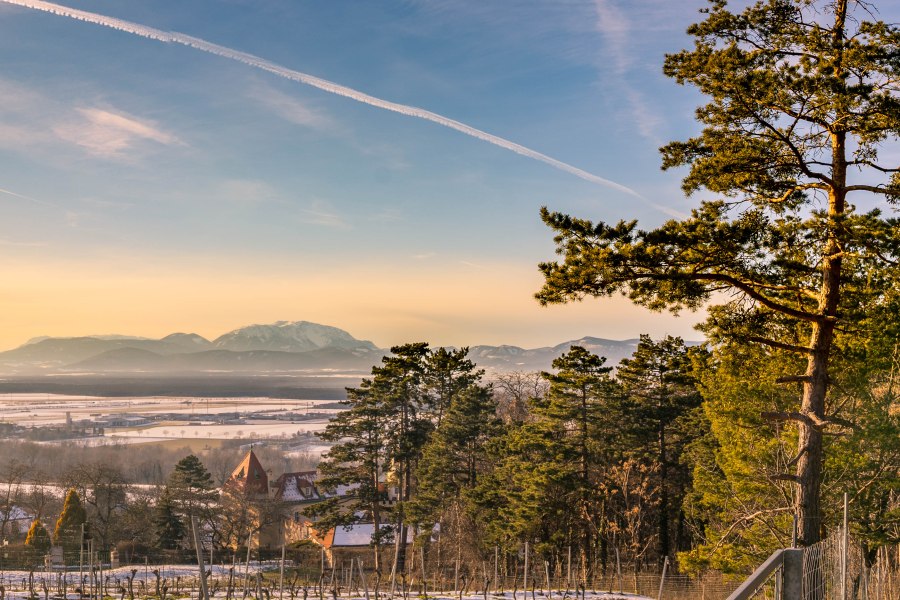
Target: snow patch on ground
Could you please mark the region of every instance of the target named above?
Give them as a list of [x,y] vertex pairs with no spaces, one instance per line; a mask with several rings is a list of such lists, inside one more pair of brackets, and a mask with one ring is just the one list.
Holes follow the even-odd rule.
[[[160,578],[166,580],[169,586],[169,598],[174,598],[174,583],[177,578],[181,579],[179,599],[199,600],[199,592],[190,588],[197,588],[198,570],[197,565],[169,565],[151,566],[134,565],[103,570],[104,577],[109,576],[108,596],[120,597],[118,582],[124,584],[134,569],[134,588],[136,600],[144,587],[155,590],[156,578],[153,570],[158,570]],[[487,595],[487,600],[653,600],[646,596],[624,592],[587,590],[584,594],[556,590],[549,593],[537,591],[526,594],[522,592],[492,592]],[[61,572],[34,572],[35,591],[39,600],[45,599],[41,582],[46,580],[49,590],[49,598],[53,600],[82,600],[74,590],[79,572],[70,570],[67,574],[69,592],[64,599],[62,595],[56,593]],[[0,571],[0,585],[5,586],[5,600],[32,600],[28,590],[22,583],[28,581],[29,571]],[[238,596],[242,595],[245,572],[253,576],[260,571],[278,571],[280,561],[265,561],[234,566],[234,584]],[[458,592],[429,592],[428,600],[485,600],[485,593],[469,593],[462,595]],[[230,567],[214,564],[210,570],[213,578],[219,581],[218,590],[212,598],[226,598],[223,588],[227,580]],[[367,599],[363,590],[355,590],[350,593],[338,593],[337,598],[341,600],[372,600],[374,593]],[[270,589],[270,595],[262,597],[281,598],[276,586]],[[309,600],[317,600],[318,596],[311,588],[307,588]],[[250,584],[251,597],[255,597],[255,581]],[[384,600],[388,600],[389,594],[381,593],[379,597]],[[327,600],[334,598],[330,591],[324,595]],[[286,588],[283,597],[287,599],[292,598]],[[303,592],[294,591],[295,598]],[[398,593],[394,600],[403,599]],[[139,584],[146,581],[146,586]],[[418,594],[410,594],[418,598]]]

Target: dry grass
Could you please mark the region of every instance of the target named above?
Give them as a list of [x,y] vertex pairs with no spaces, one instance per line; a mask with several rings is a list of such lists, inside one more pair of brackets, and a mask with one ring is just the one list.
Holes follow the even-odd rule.
[[227,440],[219,439],[214,439],[182,438],[177,439],[172,439],[140,443],[138,447],[142,450],[156,447],[171,450],[178,450],[184,448],[189,448],[192,453],[197,454],[205,450],[221,448]]

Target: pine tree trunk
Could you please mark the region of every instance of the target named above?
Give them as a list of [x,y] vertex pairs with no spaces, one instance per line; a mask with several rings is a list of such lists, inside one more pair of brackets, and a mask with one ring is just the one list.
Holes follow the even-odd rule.
[[[828,387],[827,368],[832,347],[837,307],[840,294],[841,270],[840,244],[833,235],[827,243],[823,259],[823,279],[818,313],[824,317],[820,322],[813,324],[809,347],[811,351],[808,360],[800,412],[806,419],[799,421],[797,476],[798,492],[796,501],[799,530],[798,539],[801,545],[806,546],[817,542],[821,539],[822,513],[820,496],[823,464],[823,435],[822,424],[825,420],[825,403]],[[830,204],[832,223],[844,213],[844,193],[833,192]]]
[[[825,403],[829,381],[827,369],[832,348],[842,281],[842,262],[841,221],[846,211],[847,165],[846,133],[841,130],[841,113],[846,113],[846,107],[838,106],[838,116],[831,134],[832,151],[828,214],[829,235],[823,250],[821,290],[818,309],[821,320],[813,324],[809,347],[811,351],[808,360],[800,412],[810,420],[800,421],[799,429],[797,474],[798,492],[797,496],[798,540],[803,547],[821,541],[823,518],[821,504],[821,489],[823,465],[823,423],[825,419]],[[833,75],[840,80],[846,74],[843,62],[847,0],[836,0],[835,5],[835,23],[832,36],[832,47],[834,51]]]

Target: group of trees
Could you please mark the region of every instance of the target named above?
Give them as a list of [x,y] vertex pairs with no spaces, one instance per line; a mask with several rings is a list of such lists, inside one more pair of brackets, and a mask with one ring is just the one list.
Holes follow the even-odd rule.
[[321,463],[321,486],[344,492],[310,509],[324,527],[374,522],[373,546],[377,555],[384,544],[394,545],[392,572],[403,572],[408,538],[427,545],[436,535],[469,565],[492,560],[496,547],[513,556],[526,541],[557,567],[573,553],[583,576],[591,576],[617,556],[639,568],[692,547],[692,530],[681,507],[692,477],[682,458],[686,448],[700,437],[699,397],[693,370],[703,351],[671,337],[655,342],[644,335],[633,357],[623,362],[614,376],[604,359],[576,345],[552,364],[556,372],[540,374],[544,387],[524,374],[505,375],[495,389],[483,381],[483,374],[466,356],[466,350],[431,349],[423,343],[397,346],[359,387],[348,390],[348,409],[334,418],[321,437],[336,442]]
[[898,540],[898,432],[895,377],[898,353],[898,267],[900,263],[900,222],[892,213],[900,196],[900,171],[896,156],[900,119],[900,28],[878,20],[875,4],[856,0],[759,0],[734,13],[724,0],[710,0],[704,20],[688,28],[695,47],[667,56],[662,70],[680,84],[692,85],[709,99],[695,114],[702,128],[695,137],[663,146],[663,169],[686,167],[683,191],[718,197],[702,201],[689,217],[643,231],[634,221],[607,225],[544,210],[541,217],[553,229],[561,260],[540,265],[546,282],[536,297],[545,304],[623,293],[636,303],[657,311],[706,308],[708,317],[701,327],[712,350],[699,378],[710,428],[703,443],[692,449],[696,477],[688,508],[702,527],[702,543],[685,558],[698,567],[738,568],[758,559],[775,543],[789,543],[794,525],[800,545],[815,544],[834,526],[839,496],[847,491],[854,528],[866,539],[868,559],[881,543]]
[[[277,507],[266,498],[252,497],[226,481],[220,485],[197,455],[189,454],[178,461],[162,485],[138,486],[126,481],[119,470],[100,463],[83,463],[62,483],[67,491],[61,504],[56,495],[58,487],[45,481],[33,482],[20,462],[11,464],[17,474],[16,485],[7,484],[5,502],[0,507],[4,539],[13,540],[13,550],[20,544],[25,562],[40,564],[51,546],[61,546],[67,563],[78,562],[82,548],[103,552],[117,549],[126,554],[123,559],[139,555],[157,558],[176,558],[183,552],[193,548],[192,517],[205,541],[220,549],[237,547],[247,543],[248,537],[279,517]],[[34,518],[23,541],[16,543],[15,526],[11,519],[20,511],[33,511]],[[233,468],[236,455],[232,450],[229,454]],[[31,489],[30,494],[21,493],[22,486]],[[38,491],[38,502],[33,502],[34,490]],[[55,514],[59,515],[54,521],[48,520]]]
[[[666,57],[663,71],[679,83],[694,86],[710,100],[696,112],[702,129],[695,137],[663,146],[663,169],[685,167],[684,192],[714,194],[687,217],[644,231],[633,221],[607,225],[542,209],[542,219],[553,229],[561,260],[540,265],[546,281],[536,298],[545,305],[621,293],[650,310],[706,309],[707,353],[693,355],[674,341],[642,342],[643,355],[625,362],[613,378],[600,359],[576,348],[555,363],[546,395],[505,393],[508,403],[497,413],[473,369],[466,384],[439,405],[429,375],[431,353],[421,345],[403,346],[351,396],[351,410],[328,431],[340,443],[325,462],[334,482],[356,481],[359,505],[403,539],[406,526],[425,532],[436,520],[444,533],[467,529],[471,546],[531,541],[551,556],[563,546],[577,548],[583,568],[605,561],[610,543],[636,561],[686,549],[681,562],[695,568],[746,569],[777,545],[817,543],[835,523],[840,495],[849,493],[851,518],[870,559],[881,544],[900,541],[900,425],[897,408],[900,219],[886,216],[900,198],[900,170],[895,161],[900,127],[900,28],[878,20],[875,6],[858,0],[759,0],[734,13],[724,0],[710,0],[703,20],[688,29],[696,45]],[[383,470],[400,490],[396,503],[388,500],[378,481]],[[334,520],[358,518],[334,505],[324,511]]]

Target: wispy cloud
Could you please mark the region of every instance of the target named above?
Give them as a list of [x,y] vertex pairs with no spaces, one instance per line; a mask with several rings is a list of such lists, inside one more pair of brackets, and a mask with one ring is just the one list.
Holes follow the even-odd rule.
[[326,129],[333,126],[333,121],[324,111],[310,106],[285,93],[266,85],[259,85],[250,89],[247,95],[287,121],[300,126],[316,129]]
[[83,148],[91,154],[106,158],[114,158],[123,157],[139,143],[149,141],[168,146],[184,144],[175,135],[163,130],[155,123],[124,113],[119,113],[97,108],[78,108],[70,120],[57,124],[52,130],[60,138]]
[[627,84],[623,86],[623,92],[628,98],[629,109],[633,117],[634,124],[641,136],[650,142],[656,147],[660,147],[665,144],[665,141],[659,132],[664,122],[658,111],[654,111],[648,102],[646,96],[631,86]]
[[0,78],[0,146],[18,152],[40,154],[43,160],[49,160],[51,147],[59,145],[60,140],[93,156],[108,159],[131,159],[151,145],[170,146],[185,145],[176,135],[154,121],[133,115],[104,103],[81,101],[78,108],[68,104],[68,97],[45,94],[15,81]]
[[244,206],[255,206],[275,202],[282,202],[280,195],[270,184],[262,180],[244,179],[231,179],[223,182],[218,186],[219,190],[217,196],[235,205]]
[[79,227],[81,219],[81,215],[75,211],[69,210],[66,211],[64,216],[66,225],[70,227],[75,228]]
[[633,58],[637,51],[633,39],[632,25],[626,13],[616,4],[615,0],[594,0],[595,18],[595,28],[603,42],[603,68],[611,67],[612,74],[618,79],[617,84],[622,94],[628,98],[627,105],[631,115],[631,121],[641,136],[657,147],[662,145],[663,141],[658,131],[663,122],[650,107],[645,95],[629,81],[629,73],[635,69]]
[[392,223],[405,220],[406,216],[399,208],[385,207],[368,216],[368,220],[381,223]]
[[300,221],[304,223],[338,229],[351,229],[350,225],[341,215],[337,214],[329,204],[321,200],[314,200],[309,207],[300,209],[301,216]]
[[49,245],[45,242],[33,241],[18,241],[0,238],[0,246],[13,247],[46,247]]
[[431,122],[505,149],[520,155],[546,164],[580,178],[643,199],[636,191],[619,183],[599,176],[512,141],[476,128],[432,111],[379,98],[349,87],[276,64],[254,55],[216,44],[184,34],[164,31],[132,22],[39,0],[0,0],[4,2],[114,29],[161,42],[176,43],[251,66],[284,78],[317,88],[323,91],[345,97],[374,107]]
[[423,260],[427,260],[436,256],[437,255],[433,252],[426,252],[428,253],[423,253],[411,255],[413,259],[422,261]]
[[618,75],[623,75],[631,65],[631,54],[629,50],[629,39],[631,28],[629,21],[621,10],[610,0],[595,0],[596,22],[596,29],[601,35],[604,41],[605,55],[611,58],[615,70]]

